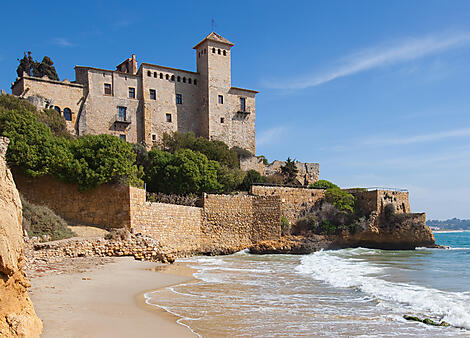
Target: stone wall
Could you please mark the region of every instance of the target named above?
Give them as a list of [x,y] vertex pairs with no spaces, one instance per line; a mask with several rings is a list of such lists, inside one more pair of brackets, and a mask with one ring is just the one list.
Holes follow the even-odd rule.
[[243,249],[260,240],[276,239],[280,237],[281,233],[280,221],[281,215],[280,205],[278,196],[274,196],[262,197],[243,194],[237,195],[204,195],[203,222],[201,230],[201,250],[204,252],[212,252],[217,253],[232,252]]
[[251,194],[258,196],[278,196],[280,199],[280,208],[281,214],[287,218],[291,224],[295,223],[303,213],[307,211],[314,206],[317,201],[324,198],[326,192],[322,189],[295,188],[285,187],[260,186],[251,186]]
[[411,210],[409,200],[409,193],[406,191],[382,190],[366,190],[358,188],[359,189],[345,189],[345,191],[349,192],[355,196],[362,211],[368,214],[375,212],[379,215],[383,212],[384,208],[387,204],[393,204],[396,213],[411,213]]
[[142,235],[150,237],[165,245],[169,251],[174,252],[178,251],[180,255],[183,254],[192,254],[200,251],[201,231],[202,208],[171,204],[147,202],[144,190],[138,188],[130,187],[131,227],[134,233],[141,233]]
[[65,183],[57,180],[49,176],[45,176],[38,178],[33,178],[22,175],[18,170],[14,170],[14,178],[19,191],[27,200],[33,203],[47,206],[66,220],[74,224],[93,225],[108,228],[130,227],[130,213],[129,206],[130,200],[129,191],[129,187],[122,185],[118,185],[104,184],[95,189],[88,191],[80,192],[77,185]]
[[[248,158],[240,160],[240,168],[245,171],[254,170],[265,176],[277,175],[281,175],[281,167],[285,165],[286,161],[282,161],[274,160],[271,164],[265,165],[262,157],[256,157],[255,156]],[[319,163],[304,163],[296,161],[296,165],[298,170],[298,173],[296,178],[299,184],[304,185],[309,185],[319,180]]]

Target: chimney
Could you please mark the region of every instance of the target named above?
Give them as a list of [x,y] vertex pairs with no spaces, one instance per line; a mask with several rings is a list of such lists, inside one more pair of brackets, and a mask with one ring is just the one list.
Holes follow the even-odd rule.
[[130,62],[131,63],[130,67],[129,67],[133,75],[134,73],[134,76],[137,72],[137,61],[135,55],[136,54],[132,54],[132,56]]

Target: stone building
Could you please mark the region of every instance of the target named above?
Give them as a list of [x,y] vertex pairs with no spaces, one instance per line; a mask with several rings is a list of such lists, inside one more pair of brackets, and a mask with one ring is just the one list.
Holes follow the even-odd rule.
[[197,72],[144,63],[138,67],[135,55],[119,64],[114,71],[82,66],[75,66],[75,81],[57,81],[23,75],[12,84],[12,94],[28,99],[39,108],[54,108],[66,119],[69,130],[78,135],[107,133],[118,136],[130,142],[144,142],[148,145],[159,140],[165,132],[193,132],[198,136],[224,141],[230,148],[236,146],[247,150],[255,155],[255,96],[257,91],[233,87],[231,83],[231,53],[232,43],[213,31],[194,47],[196,54]]

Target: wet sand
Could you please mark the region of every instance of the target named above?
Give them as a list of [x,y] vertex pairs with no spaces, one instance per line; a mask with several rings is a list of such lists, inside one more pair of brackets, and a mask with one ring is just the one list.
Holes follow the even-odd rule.
[[176,323],[177,318],[161,309],[145,304],[144,293],[153,290],[189,281],[193,279],[189,270],[181,266],[164,266],[153,263],[136,261],[131,257],[112,258],[112,263],[93,267],[87,271],[76,271],[61,273],[45,270],[41,277],[32,275],[30,293],[37,314],[43,320],[44,330],[42,337],[176,337],[191,337],[195,336],[189,329]]

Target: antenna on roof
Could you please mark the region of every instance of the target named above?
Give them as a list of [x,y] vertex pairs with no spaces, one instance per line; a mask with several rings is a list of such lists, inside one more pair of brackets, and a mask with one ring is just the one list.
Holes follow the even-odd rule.
[[214,32],[215,32],[215,30],[216,26],[215,21],[213,17],[211,20],[211,31]]

